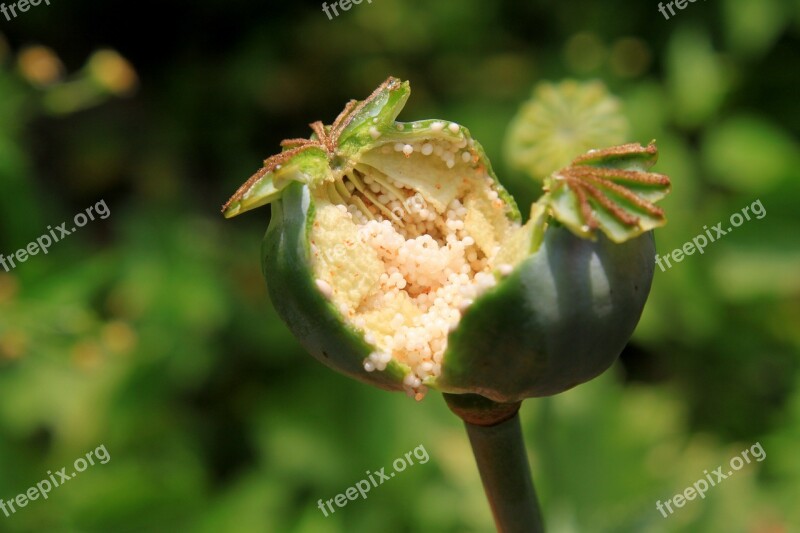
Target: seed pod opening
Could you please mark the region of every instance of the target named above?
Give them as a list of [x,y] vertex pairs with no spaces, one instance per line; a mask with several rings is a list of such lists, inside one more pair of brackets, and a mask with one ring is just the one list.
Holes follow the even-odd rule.
[[496,281],[496,272],[509,271],[522,256],[516,258],[502,247],[520,228],[516,206],[492,175],[481,150],[460,125],[436,121],[392,125],[371,148],[361,153],[357,163],[343,170],[340,177],[309,190],[317,212],[310,231],[311,261],[316,283],[349,324],[364,332],[365,338],[375,349],[364,362],[365,371],[383,371],[391,360],[409,368],[403,384],[413,394],[425,393],[424,381],[439,377],[449,332],[458,325],[463,310]]
[[[666,194],[668,179],[642,172],[655,161],[655,146],[629,145],[581,159],[547,183],[549,192],[532,206],[529,221],[523,225],[516,204],[496,178],[481,146],[461,124],[432,120],[404,123],[395,121],[409,95],[409,83],[390,78],[363,102],[351,101],[331,126],[313,122],[311,138],[283,141],[283,152],[271,158],[222,208],[227,217],[273,202],[273,216],[264,242],[263,265],[274,306],[305,347],[322,362],[354,378],[421,399],[429,387],[456,393],[474,392],[502,402],[561,391],[603,371],[618,354],[641,313],[653,270],[645,258],[653,246],[649,235],[618,248],[597,236],[598,230],[617,243],[632,239],[663,223],[663,214],[649,203]],[[587,326],[596,336],[575,352],[571,329]],[[573,294],[576,312],[557,313],[558,295]],[[551,238],[545,241],[549,220],[563,224]],[[574,260],[591,260],[592,269],[572,269]]]

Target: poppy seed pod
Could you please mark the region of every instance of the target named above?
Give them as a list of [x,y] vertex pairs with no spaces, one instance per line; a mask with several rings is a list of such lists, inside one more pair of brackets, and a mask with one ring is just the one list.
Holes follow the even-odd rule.
[[339,372],[385,389],[404,391],[420,400],[429,388],[453,394],[475,393],[497,402],[515,402],[527,397],[551,395],[591,379],[609,367],[622,350],[640,317],[652,281],[654,246],[651,230],[664,223],[663,212],[653,204],[669,191],[669,179],[646,171],[656,160],[656,146],[626,145],[588,153],[545,180],[545,194],[531,206],[529,219],[524,224],[514,200],[499,183],[484,152],[465,127],[450,121],[432,120],[404,123],[395,121],[410,93],[409,84],[391,77],[365,100],[350,102],[332,125],[312,124],[312,138],[283,141],[283,152],[265,161],[264,167],[242,186],[222,210],[227,218],[271,202],[273,214],[264,241],[262,263],[271,298],[280,316],[311,354]]

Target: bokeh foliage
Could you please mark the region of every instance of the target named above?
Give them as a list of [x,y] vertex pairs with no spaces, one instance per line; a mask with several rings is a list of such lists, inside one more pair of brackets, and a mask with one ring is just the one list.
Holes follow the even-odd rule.
[[[656,169],[673,177],[673,193],[664,203],[670,223],[656,234],[660,254],[673,249],[759,198],[768,212],[657,277],[644,317],[620,364],[599,380],[550,399],[527,401],[522,411],[533,471],[552,532],[793,531],[800,526],[800,371],[800,274],[797,63],[800,35],[799,0],[720,0],[692,3],[667,22],[652,3],[382,0],[358,5],[329,22],[316,2],[273,5],[238,0],[123,4],[78,0],[34,8],[12,22],[0,21],[0,252],[7,255],[103,198],[113,212],[7,274],[0,271],[0,495],[5,501],[102,443],[113,457],[0,522],[0,531],[291,531],[304,532],[381,531],[485,532],[493,527],[463,429],[434,393],[421,404],[335,376],[305,354],[271,310],[257,261],[266,213],[223,222],[217,208],[285,137],[307,136],[311,120],[331,121],[347,99],[364,96],[389,74],[412,80],[414,95],[404,113],[410,119],[441,117],[464,123],[486,148],[498,174],[524,204],[536,197],[539,184],[509,165],[503,147],[511,118],[540,81],[601,80],[618,99],[630,124],[630,141],[658,140],[661,160]],[[656,511],[654,502],[667,499],[758,440],[768,456],[666,519]],[[422,443],[432,458],[326,519],[315,506]]]

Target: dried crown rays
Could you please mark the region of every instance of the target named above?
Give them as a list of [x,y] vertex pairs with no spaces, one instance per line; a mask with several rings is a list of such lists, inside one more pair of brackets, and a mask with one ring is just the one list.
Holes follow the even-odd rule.
[[598,375],[616,358],[638,320],[652,277],[652,236],[645,232],[664,223],[663,212],[653,204],[668,192],[669,179],[646,171],[656,160],[656,146],[627,145],[588,153],[546,180],[546,194],[531,208],[531,219],[522,226],[516,204],[497,181],[482,148],[461,125],[444,121],[394,122],[410,93],[409,83],[390,78],[362,102],[351,101],[330,127],[315,121],[312,138],[283,141],[283,152],[266,160],[264,167],[245,183],[222,209],[227,217],[273,202],[273,215],[264,243],[263,264],[274,306],[311,354],[342,373],[389,390],[403,390],[420,399],[429,387],[452,393],[476,392],[499,402],[556,393]]
[[[600,229],[615,242],[621,242],[666,223],[664,211],[653,203],[669,193],[670,181],[666,175],[643,171],[657,160],[657,147],[652,143],[646,147],[636,144],[628,144],[602,150],[594,150],[575,159],[572,165],[553,174],[545,182],[545,190],[549,193],[556,216],[578,235],[591,237],[595,229]],[[625,163],[643,170],[629,170],[597,166],[612,163]],[[559,198],[572,196],[570,205],[565,209]]]

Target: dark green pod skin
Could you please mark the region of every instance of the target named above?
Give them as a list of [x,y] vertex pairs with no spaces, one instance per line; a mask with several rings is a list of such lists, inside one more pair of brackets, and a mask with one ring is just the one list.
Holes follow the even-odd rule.
[[552,226],[547,229],[541,248],[525,260],[507,277],[477,299],[465,312],[457,329],[450,334],[440,376],[432,386],[447,393],[477,393],[498,402],[514,402],[525,398],[553,395],[590,380],[607,370],[618,357],[634,330],[643,310],[653,279],[655,248],[653,234],[649,232],[622,244],[615,244],[600,234],[596,241],[581,239],[562,226]]
[[306,186],[299,183],[292,183],[285,190],[280,199],[272,204],[272,217],[262,245],[262,266],[270,297],[277,312],[306,350],[328,367],[360,381],[388,390],[403,390],[402,383],[405,372],[402,366],[394,362],[390,363],[384,371],[368,372],[363,368],[363,362],[373,350],[365,341],[361,333],[348,326],[338,310],[324,297],[316,286],[312,268],[309,233],[314,217],[314,206]]

